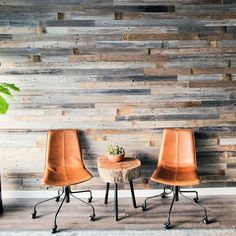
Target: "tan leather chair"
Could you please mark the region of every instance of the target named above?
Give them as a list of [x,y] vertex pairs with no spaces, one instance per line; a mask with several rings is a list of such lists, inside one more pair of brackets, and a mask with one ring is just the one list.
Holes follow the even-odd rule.
[[[171,191],[167,193],[166,191],[158,195],[150,197],[146,199],[141,209],[146,210],[147,206],[147,200],[159,196],[163,198],[167,195],[173,192],[173,197],[171,205],[169,211],[167,223],[164,224],[165,228],[167,229],[171,228],[170,216],[171,212],[174,202],[179,200],[179,194],[194,204],[200,207],[204,210],[204,214],[203,223],[209,223],[206,210],[203,206],[198,203],[198,199],[199,200],[197,191],[186,191],[180,190],[180,187],[187,186],[196,185],[200,183],[200,179],[197,172],[196,158],[196,154],[194,136],[193,130],[189,129],[165,129],[163,133],[163,139],[158,163],[157,168],[152,175],[151,180],[152,181],[166,185],[171,187]],[[192,192],[196,194],[196,196],[193,200],[183,194],[185,192]]]
[[[58,192],[58,195],[54,197],[40,202],[35,204],[33,209],[32,218],[35,219],[37,211],[36,212],[36,207],[40,204],[54,199],[58,202],[61,196],[64,196],[60,205],[55,215],[54,220],[54,225],[52,229],[52,233],[56,233],[57,228],[56,219],[57,221],[57,216],[64,202],[69,203],[70,201],[70,195],[89,205],[92,209],[92,215],[89,217],[92,222],[95,218],[95,210],[93,206],[89,204],[92,200],[92,194],[90,190],[75,191],[71,191],[71,185],[77,184],[86,181],[90,180],[93,176],[86,168],[83,162],[82,154],[79,140],[78,131],[71,129],[66,130],[50,130],[48,133],[47,146],[46,159],[46,163],[43,178],[43,184],[51,186],[62,186],[62,193]],[[81,199],[73,194],[87,192],[91,195],[88,200],[89,203]]]

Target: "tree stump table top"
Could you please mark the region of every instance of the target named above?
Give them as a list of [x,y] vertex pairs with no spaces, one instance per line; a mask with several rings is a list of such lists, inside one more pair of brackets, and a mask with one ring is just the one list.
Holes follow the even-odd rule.
[[121,162],[111,162],[106,156],[102,156],[97,158],[98,170],[99,174],[102,181],[108,183],[126,183],[132,180],[141,176],[141,164],[140,160],[128,157],[124,158],[125,159]]

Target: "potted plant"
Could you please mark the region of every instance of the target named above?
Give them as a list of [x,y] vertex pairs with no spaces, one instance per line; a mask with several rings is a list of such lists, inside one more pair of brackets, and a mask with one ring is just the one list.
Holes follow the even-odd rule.
[[119,162],[123,161],[125,155],[125,151],[123,147],[116,145],[107,145],[107,151],[108,155],[107,155],[109,160],[113,162]]
[[[0,114],[4,114],[8,111],[9,105],[5,98],[3,97],[12,98],[13,96],[10,91],[11,90],[16,91],[20,91],[20,89],[13,84],[6,83],[4,82],[5,83],[0,83]],[[2,199],[1,194],[1,173],[0,175],[0,215],[3,211]]]
[[6,83],[4,82],[5,83],[0,83],[0,114],[4,114],[8,111],[9,105],[7,101],[3,96],[10,98],[13,98],[13,96],[11,92],[9,91],[11,90],[16,91],[20,91],[20,89],[13,84]]

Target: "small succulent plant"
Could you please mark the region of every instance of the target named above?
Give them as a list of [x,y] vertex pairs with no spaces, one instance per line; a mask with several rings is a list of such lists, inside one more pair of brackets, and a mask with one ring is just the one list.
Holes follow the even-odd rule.
[[107,153],[110,155],[116,155],[120,154],[125,155],[125,151],[123,147],[116,145],[107,145]]

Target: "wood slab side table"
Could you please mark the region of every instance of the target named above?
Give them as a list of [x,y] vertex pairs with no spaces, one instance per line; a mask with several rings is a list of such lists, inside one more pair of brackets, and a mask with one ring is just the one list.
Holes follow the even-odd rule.
[[104,204],[108,204],[108,199],[110,183],[114,184],[114,200],[115,216],[115,220],[117,221],[119,220],[118,215],[118,184],[123,183],[129,183],[130,187],[133,205],[134,208],[137,208],[134,191],[133,182],[132,180],[137,178],[141,176],[141,162],[137,159],[127,157],[121,162],[110,162],[106,156],[102,156],[97,159],[98,170],[101,180],[106,183],[106,190]]

